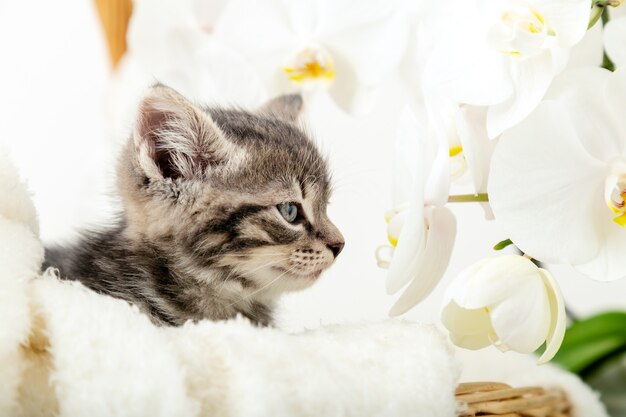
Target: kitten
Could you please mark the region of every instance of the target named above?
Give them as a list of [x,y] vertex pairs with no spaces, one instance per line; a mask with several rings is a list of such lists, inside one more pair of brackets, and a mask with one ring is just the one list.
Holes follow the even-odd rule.
[[297,123],[303,100],[297,95],[281,96],[269,102],[256,112],[228,109],[197,107],[169,87],[156,84],[142,101],[133,135],[122,154],[117,173],[118,187],[124,208],[117,224],[105,230],[87,233],[70,248],[47,248],[45,267],[57,267],[62,278],[77,280],[97,292],[120,298],[138,306],[158,325],[180,325],[188,320],[232,318],[240,313],[260,325],[271,325],[273,305],[279,294],[308,287],[331,265],[344,246],[343,236],[327,217],[326,208],[330,192],[329,175],[325,162],[314,145]]

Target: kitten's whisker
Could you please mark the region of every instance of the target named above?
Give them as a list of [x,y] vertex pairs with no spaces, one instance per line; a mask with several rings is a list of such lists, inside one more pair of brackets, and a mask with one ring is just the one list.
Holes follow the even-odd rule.
[[[256,257],[258,256],[262,256],[285,255],[282,253],[277,252],[273,253],[254,254],[238,253],[228,253],[229,248],[224,248],[213,254],[209,256],[209,260],[210,259],[218,258],[228,256],[238,256],[242,257],[247,256],[252,256]],[[201,244],[200,247],[194,249],[191,253],[198,254],[202,249]],[[212,240],[208,237],[203,240],[203,242]]]
[[245,272],[249,274],[252,273],[269,266],[272,266],[279,263],[283,262],[288,261],[288,258],[282,258],[284,259],[280,259],[268,262],[268,263],[261,265],[249,271],[247,271]]
[[[288,258],[285,258],[281,259],[275,260],[259,266],[250,271],[245,271],[248,273],[252,273],[257,271],[263,268],[277,264],[288,260]],[[233,270],[232,268],[223,280],[224,282],[228,282],[232,276],[233,277],[238,271]],[[224,285],[220,286],[218,291],[218,295],[221,295],[222,289],[223,291]]]
[[261,257],[280,256],[284,256],[284,253],[268,253],[266,254],[228,254],[222,255],[223,258],[230,257],[252,257],[256,258]]
[[292,267],[282,273],[265,285],[249,294],[247,294],[244,296],[239,300],[228,305],[227,307],[229,307],[240,302],[245,300],[255,295],[261,291],[265,289],[274,283],[285,275],[295,270],[296,268],[297,267]]

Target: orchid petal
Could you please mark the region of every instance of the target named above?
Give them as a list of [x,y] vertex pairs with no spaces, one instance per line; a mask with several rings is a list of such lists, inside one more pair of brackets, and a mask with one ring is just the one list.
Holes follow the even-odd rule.
[[[378,83],[395,68],[399,65],[406,52],[409,26],[406,16],[396,11],[390,10],[388,15],[377,20],[354,26],[348,26],[340,33],[327,33],[319,39],[344,59],[350,62],[355,70],[354,74],[359,82],[368,85]],[[379,0],[377,4],[382,4]]]
[[540,272],[546,288],[550,305],[551,323],[546,342],[546,349],[537,363],[542,365],[552,359],[557,352],[561,345],[565,335],[567,316],[566,318],[565,304],[558,284],[551,274],[547,271],[540,268]]
[[[179,91],[188,97],[201,102],[210,102],[218,100],[237,103],[238,105],[256,107],[267,99],[267,94],[261,81],[248,61],[235,51],[218,42],[214,38],[210,38],[198,49],[195,61],[198,69],[188,75],[189,85],[187,91]],[[196,74],[207,74],[203,77],[192,76]]]
[[323,7],[320,1],[305,1],[307,0],[295,3],[289,2],[283,2],[282,5],[286,9],[284,13],[288,15],[286,21],[290,23],[289,27],[298,38],[305,39],[313,33],[316,33],[321,23],[320,15]]
[[552,66],[553,74],[558,74],[565,70],[570,60],[570,50],[565,48],[555,47],[551,49],[552,61]]
[[358,83],[356,68],[346,59],[330,47],[328,49],[334,61],[335,74],[335,78],[328,88],[328,93],[339,107],[344,111],[351,114],[362,115],[368,114],[372,106],[378,92],[375,88]]
[[[577,138],[577,133],[569,122],[569,116],[562,104],[544,101],[534,113],[521,124],[508,132],[501,138],[493,156],[489,189],[490,202],[496,217],[505,229],[513,242],[526,253],[545,262],[569,262],[575,264],[587,261],[598,253],[601,243],[596,231],[596,225],[593,221],[599,204],[603,203],[601,195],[604,186],[603,165],[588,154]],[[597,199],[580,197],[597,195]]]
[[[419,144],[417,148],[409,147],[409,149],[415,149],[415,156],[406,155],[408,166],[412,166],[413,174],[412,192],[409,196],[409,204],[406,214],[406,220],[399,236],[396,249],[390,265],[386,283],[387,294],[393,294],[399,290],[415,277],[418,271],[426,241],[426,232],[424,226],[424,188],[426,172],[424,166],[425,156],[422,151],[421,141],[415,141],[415,134],[419,135],[419,124],[407,106],[401,116],[397,132],[396,153],[401,152],[411,139]],[[399,160],[404,160],[399,155]]]
[[591,8],[588,0],[543,0],[536,4],[547,23],[549,21],[550,27],[555,34],[556,39],[561,47],[571,47],[582,39],[586,32],[590,16]]
[[460,306],[466,309],[475,309],[487,306],[496,305],[513,296],[522,288],[530,282],[536,274],[537,267],[528,259],[515,255],[499,255],[473,265],[462,272],[457,279],[461,283],[450,296]]
[[574,68],[599,66],[602,62],[604,50],[603,41],[604,31],[602,25],[597,24],[588,30],[583,39],[572,48],[570,49],[569,60],[566,67],[570,69]]
[[425,194],[424,199],[426,204],[440,207],[446,204],[449,196],[450,178],[450,163],[448,139],[447,136],[438,135],[438,143],[436,156],[429,173],[425,189]]
[[[152,71],[170,70],[175,62],[179,66],[193,63],[193,54],[195,50],[207,37],[206,33],[200,30],[200,24],[194,15],[195,7],[192,0],[172,1],[163,1],[160,7],[153,7],[150,1],[135,1],[132,18],[129,24],[127,39],[129,51],[148,68]],[[167,49],[167,54],[159,53],[162,49]]]
[[[284,3],[279,0],[269,0],[262,2],[251,2],[244,0],[230,0],[226,5],[216,24],[215,35],[226,43],[233,46],[247,54],[258,55],[268,52],[268,49],[274,51],[287,48],[298,43],[299,39],[296,39],[288,22],[287,12],[284,7]],[[255,36],[249,36],[252,31]],[[243,9],[247,13],[240,13]]]
[[484,308],[469,310],[462,308],[452,300],[445,304],[441,317],[442,323],[450,333],[450,338],[455,345],[463,348],[475,350],[484,348],[492,344],[489,334],[495,334],[488,314]]
[[397,242],[406,221],[407,215],[407,210],[402,210],[393,216],[389,221],[387,229],[389,237]]
[[[523,353],[531,353],[540,347],[546,339],[550,326],[550,305],[544,284],[535,268],[535,272],[504,301],[489,308],[492,324],[501,343],[513,350]],[[510,276],[502,276],[500,280],[509,280]]]
[[574,265],[575,268],[592,279],[600,281],[614,281],[626,277],[626,256],[624,256],[624,248],[626,248],[626,230],[614,222],[608,212],[608,208],[604,206],[600,215],[605,215],[599,231],[604,241],[604,245],[603,250],[599,251],[596,256],[584,263]]
[[[391,309],[389,315],[396,316],[404,313],[428,296],[437,285],[447,268],[453,250],[456,233],[456,219],[450,210],[444,207],[431,208],[429,227],[426,243],[418,270],[412,281]],[[398,255],[394,254],[394,259]]]
[[552,57],[548,50],[519,62],[515,66],[514,83],[516,87],[515,92],[509,99],[502,103],[490,106],[487,117],[487,130],[490,138],[496,137],[528,116],[541,100],[545,94],[553,77]]
[[420,182],[416,182],[415,193],[410,203],[408,208],[404,213],[404,223],[397,239],[396,247],[389,268],[386,284],[387,293],[392,294],[398,291],[410,281],[417,273],[422,260],[424,247],[426,243],[426,232],[424,226],[424,210],[422,196],[422,186]]
[[422,186],[421,182],[416,182],[415,193],[413,200],[407,210],[406,219],[404,226],[401,231],[395,251],[389,267],[386,284],[386,289],[388,294],[392,294],[398,291],[412,279],[416,276],[423,256],[423,252],[426,241],[424,226],[424,211],[422,195],[423,195]]
[[626,155],[626,140],[624,140],[626,135],[626,119],[623,114],[624,102],[624,97],[626,97],[626,68],[619,69],[612,73],[608,70],[603,73],[608,75],[608,80],[605,85],[604,96],[606,99],[606,112],[609,114],[604,123],[614,129],[612,132],[612,136],[599,138],[602,143],[614,153],[607,154],[604,160],[608,161],[618,155]]
[[469,309],[458,303],[457,299],[464,297],[461,296],[470,281],[474,278],[475,274],[491,261],[487,258],[479,261],[462,270],[448,287],[442,299],[443,306],[447,306],[453,300],[460,308]]
[[[581,142],[587,152],[596,159],[606,161],[612,159],[617,155],[621,154],[624,145],[621,139],[622,132],[626,132],[626,123],[621,113],[623,97],[622,93],[626,93],[617,81],[616,75],[605,69],[593,67],[594,68],[583,68],[566,71],[555,79],[547,94],[547,98],[559,100],[568,110],[572,116],[568,119],[576,133],[575,140]],[[570,87],[576,85],[575,89]]]
[[489,141],[485,128],[486,120],[486,109],[470,106],[462,106],[457,113],[457,129],[462,146],[464,154],[467,160],[468,168],[473,182],[475,193],[482,193],[486,191],[491,156],[495,145],[494,141]]
[[[371,25],[377,24],[393,17],[403,10],[402,1],[394,0],[375,0],[359,4],[358,11],[352,1],[322,0],[312,0],[320,4],[320,15],[323,16],[319,20],[318,34],[327,34],[330,36],[340,36],[345,32],[350,32],[354,29],[361,29]],[[299,7],[299,1],[295,7]]]
[[[214,0],[209,2],[204,0],[193,0],[194,12],[197,18],[199,24],[202,29],[209,32],[212,31],[214,25],[221,13],[227,2],[227,0]],[[182,2],[176,2],[179,4]]]
[[232,0],[227,3],[215,25],[214,34],[217,40],[234,49],[247,58],[254,66],[258,73],[260,78],[276,83],[281,76],[280,67],[297,48],[303,46],[305,39],[298,38],[289,25],[288,14],[283,3],[279,0],[269,0],[262,2],[251,2],[244,0]]
[[446,35],[434,49],[425,70],[424,79],[424,84],[435,86],[445,92],[446,95],[458,102],[476,105],[490,105],[503,102],[513,94],[514,90],[509,68],[508,57],[492,49],[487,44],[480,34],[473,30],[466,30],[463,37],[450,34]]
[[625,16],[609,21],[604,28],[604,44],[607,54],[616,66],[618,69],[626,64],[626,42],[624,41],[626,38],[626,16]]

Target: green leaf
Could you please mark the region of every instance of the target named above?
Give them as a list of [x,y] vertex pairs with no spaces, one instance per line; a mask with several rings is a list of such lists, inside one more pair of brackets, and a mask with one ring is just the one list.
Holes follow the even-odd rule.
[[626,347],[626,312],[607,312],[572,324],[566,332],[562,346],[553,361],[568,370],[577,373],[587,371],[602,360]]
[[607,408],[610,416],[617,417],[626,417],[626,352],[621,352],[605,361],[600,365],[589,375],[584,380],[591,388],[600,393],[600,397]]
[[512,244],[514,243],[509,239],[506,239],[496,244],[493,248],[494,250],[498,251],[503,249]]

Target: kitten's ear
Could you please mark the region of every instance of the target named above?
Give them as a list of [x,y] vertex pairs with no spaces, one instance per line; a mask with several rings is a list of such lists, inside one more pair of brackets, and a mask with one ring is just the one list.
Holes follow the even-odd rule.
[[262,106],[259,110],[260,113],[268,114],[285,121],[291,122],[295,122],[303,110],[304,105],[302,97],[300,94],[285,94],[287,95],[282,95],[270,100]]
[[210,167],[226,162],[235,149],[233,144],[227,140],[209,115],[197,108],[180,94],[171,88],[161,85],[154,85],[139,105],[139,114],[134,133],[134,142],[139,164],[149,178],[182,178],[186,179],[201,178]]

